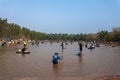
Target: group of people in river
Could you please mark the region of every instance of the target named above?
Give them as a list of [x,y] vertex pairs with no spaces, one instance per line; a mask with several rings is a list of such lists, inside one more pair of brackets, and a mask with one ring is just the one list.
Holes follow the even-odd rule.
[[[57,53],[54,53],[52,61],[53,61],[53,64],[58,64],[60,60],[62,57],[60,57],[59,53],[55,52]],[[78,43],[79,47],[79,50],[77,54],[78,56],[82,55],[82,52],[83,46],[81,42]],[[60,46],[61,46],[62,52],[65,48],[66,50],[66,43],[64,42],[62,42]]]
[[[58,64],[61,58],[63,58],[58,54],[60,53],[55,52],[53,56],[53,60],[52,58],[53,64]],[[82,53],[83,46],[81,42],[78,42],[79,50],[77,54],[79,57]],[[23,48],[19,51],[21,52],[25,52],[27,49],[26,45],[27,47],[27,41],[23,40],[22,43],[23,41]],[[66,44],[68,43],[64,42],[61,42],[61,46],[60,44],[62,51],[65,49],[66,49]],[[35,43],[38,47],[39,46],[39,42],[37,41],[35,41]],[[33,44],[34,43],[30,44],[33,45]]]
[[[83,49],[83,45],[88,49],[95,49],[95,47],[100,47],[100,45],[94,41],[90,41],[92,42],[83,43],[85,42],[78,42],[79,49],[77,53],[75,53],[79,56],[83,55],[82,54]],[[58,63],[61,57],[60,58],[59,53],[55,53],[53,56],[53,63],[56,64]],[[66,43],[65,42],[61,42],[61,45],[60,45],[63,51],[64,48],[65,50],[66,48]]]
[[90,41],[92,42],[87,42],[85,45],[86,48],[91,49],[95,49],[95,47],[100,47],[100,44],[99,44],[94,41]]
[[[90,49],[94,49],[96,47],[100,47],[100,45],[94,41],[90,41],[92,42],[85,42],[87,43],[83,42],[85,43],[81,42],[78,42],[78,45],[79,49],[77,53],[75,53],[79,56],[82,55],[83,48],[83,44],[86,48]],[[53,56],[53,60],[52,58],[53,64],[58,64],[60,59],[61,59],[61,57],[59,53],[55,52]],[[27,50],[27,46],[26,48],[27,44],[27,41],[26,40],[22,40],[22,42],[23,46],[21,50],[20,48],[20,52],[26,52]],[[62,41],[60,45],[62,50],[66,49],[66,46],[67,42]],[[33,42],[31,42],[33,46],[34,44],[38,46],[39,46],[40,41],[39,43],[39,41],[35,41],[33,45]],[[7,45],[5,44],[7,43],[2,41],[2,46]],[[41,43],[42,43],[42,42],[41,41]],[[45,43],[46,43],[46,42],[45,41]],[[51,42],[50,41],[50,43],[51,43]]]

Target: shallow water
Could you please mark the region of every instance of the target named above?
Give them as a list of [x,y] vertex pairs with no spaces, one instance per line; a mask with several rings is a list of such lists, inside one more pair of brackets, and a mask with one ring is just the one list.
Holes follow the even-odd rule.
[[[29,49],[31,53],[29,54],[21,55],[23,54],[17,54],[16,51],[20,48],[22,48],[22,45],[14,45],[7,47],[1,47],[0,50],[0,80],[69,80],[94,80],[101,76],[108,75],[120,75],[120,47],[114,47],[116,48],[111,47],[107,47],[102,45],[101,46],[100,48],[96,48],[92,50],[86,49],[84,46],[83,51],[81,56],[77,56],[76,53],[78,52],[79,48],[77,43],[69,43],[63,51],[61,49],[60,43],[54,43],[52,44],[48,43],[46,44],[39,44],[39,48],[35,45],[28,45],[28,49]],[[62,58],[62,59],[59,64],[55,65],[52,64],[52,57],[55,52],[58,52]]]

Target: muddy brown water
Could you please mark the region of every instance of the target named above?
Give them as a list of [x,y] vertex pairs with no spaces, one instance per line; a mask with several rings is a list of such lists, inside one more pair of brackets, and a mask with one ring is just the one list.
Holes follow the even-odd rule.
[[[30,49],[30,54],[24,54],[26,55],[18,54],[16,52],[17,50],[23,46],[24,45],[14,45],[7,47],[0,47],[0,80],[95,80],[100,77],[102,76],[109,75],[120,75],[120,47],[107,47],[102,45],[98,48],[96,48],[92,50],[86,49],[84,46],[83,51],[83,52],[81,56],[77,56],[76,53],[77,53],[79,49],[78,44],[74,42],[73,44],[69,43],[63,51],[61,49],[60,43],[54,43],[51,45],[50,43],[44,44],[39,44],[39,48],[35,45],[27,45],[29,51]],[[58,52],[62,58],[62,59],[59,64],[55,65],[52,64],[52,57],[55,52]]]

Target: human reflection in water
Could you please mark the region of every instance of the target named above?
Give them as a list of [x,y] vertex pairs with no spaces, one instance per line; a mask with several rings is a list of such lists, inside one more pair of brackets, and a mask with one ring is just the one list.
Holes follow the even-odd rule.
[[64,53],[64,49],[61,50],[61,54],[60,57],[62,63]]
[[62,63],[61,62],[57,64],[53,64],[53,73],[56,77],[56,78],[60,75],[62,67]]
[[25,57],[26,54],[20,54],[24,57]]
[[83,62],[83,56],[82,55],[84,54],[80,54],[78,57],[78,61],[81,65]]
[[24,58],[25,57],[29,55],[30,54],[26,54],[23,53],[19,54],[20,55]]
[[53,64],[53,74],[57,76],[58,74],[59,76],[59,65],[57,64]]

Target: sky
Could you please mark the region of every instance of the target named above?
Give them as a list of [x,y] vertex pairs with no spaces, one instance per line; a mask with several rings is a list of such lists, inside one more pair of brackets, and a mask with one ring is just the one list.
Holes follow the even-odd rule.
[[25,27],[31,30],[33,30],[46,33],[67,33],[71,34],[84,33],[96,33],[99,31],[104,30],[111,31],[113,27],[120,26],[120,0],[0,0],[0,18],[7,18],[9,23],[14,23],[20,25],[21,27]]

